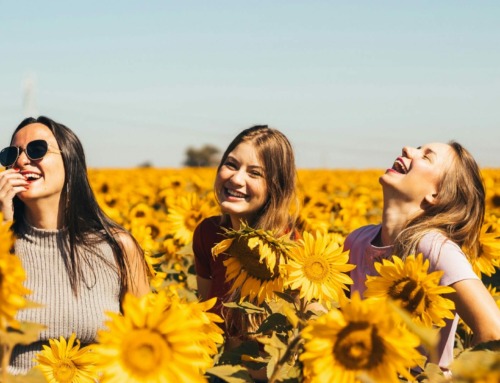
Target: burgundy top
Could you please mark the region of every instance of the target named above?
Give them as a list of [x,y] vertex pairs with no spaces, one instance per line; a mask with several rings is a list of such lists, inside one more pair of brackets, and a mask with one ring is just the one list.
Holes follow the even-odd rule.
[[215,259],[212,255],[211,250],[215,245],[225,239],[223,227],[230,228],[230,225],[221,225],[222,216],[213,216],[202,221],[197,227],[194,232],[193,239],[193,249],[195,260],[195,267],[197,276],[203,278],[212,280],[212,285],[207,298],[217,297],[217,302],[211,311],[221,315],[222,299],[226,296],[232,285],[231,283],[226,283],[225,278],[226,268],[222,262],[228,258],[226,253],[219,254]]

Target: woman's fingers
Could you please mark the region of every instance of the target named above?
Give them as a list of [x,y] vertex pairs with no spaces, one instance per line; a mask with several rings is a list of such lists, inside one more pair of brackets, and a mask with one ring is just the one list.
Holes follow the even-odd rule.
[[28,190],[28,186],[29,184],[24,177],[17,170],[9,169],[0,173],[0,211],[2,212],[4,221],[11,221],[13,218],[13,199],[17,193]]

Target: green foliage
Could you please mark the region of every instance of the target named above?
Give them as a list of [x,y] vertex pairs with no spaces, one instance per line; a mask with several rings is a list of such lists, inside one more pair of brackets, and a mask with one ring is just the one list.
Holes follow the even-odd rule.
[[186,150],[186,159],[184,162],[184,166],[193,167],[206,167],[217,166],[219,162],[220,150],[214,146],[209,144],[207,144],[198,149],[190,147]]

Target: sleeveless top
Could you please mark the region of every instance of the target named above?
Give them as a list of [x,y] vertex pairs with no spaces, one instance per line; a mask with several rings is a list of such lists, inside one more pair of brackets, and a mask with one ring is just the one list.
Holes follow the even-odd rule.
[[69,244],[66,230],[44,230],[27,226],[23,234],[18,237],[15,243],[15,253],[21,260],[26,274],[25,287],[32,291],[26,298],[42,306],[38,308],[21,310],[17,314],[16,319],[20,321],[34,322],[47,327],[40,333],[38,341],[26,346],[18,345],[14,348],[9,367],[9,372],[14,375],[27,373],[37,363],[33,361],[37,352],[43,350],[42,344],[48,344],[48,340],[52,338],[59,340],[60,335],[67,338],[74,332],[83,345],[96,342],[97,331],[105,326],[103,322],[107,319],[106,312],[120,312],[120,282],[112,249],[107,242],[99,242],[79,254],[82,263],[83,277],[78,287],[78,296],[74,295],[63,259],[63,254],[69,254]]

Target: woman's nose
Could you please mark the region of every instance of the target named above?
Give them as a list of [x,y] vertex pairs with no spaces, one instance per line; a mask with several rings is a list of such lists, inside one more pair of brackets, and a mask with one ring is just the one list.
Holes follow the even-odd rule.
[[234,184],[239,186],[244,184],[244,177],[245,171],[244,173],[243,169],[240,169],[233,173],[233,174],[231,178],[231,182]]
[[402,150],[402,155],[403,157],[412,158],[414,155],[416,149],[411,147],[405,146]]
[[18,149],[20,150],[20,153],[14,165],[14,168],[17,164],[17,167],[21,167],[20,168],[27,164],[29,164],[31,160],[28,157],[25,150]]

